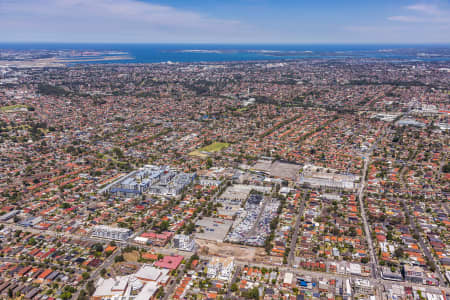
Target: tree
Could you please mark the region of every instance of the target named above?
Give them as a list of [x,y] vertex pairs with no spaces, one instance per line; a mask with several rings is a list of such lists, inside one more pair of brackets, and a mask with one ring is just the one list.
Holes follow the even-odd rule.
[[264,247],[267,254],[270,254],[272,248],[272,244],[271,241],[273,238],[273,232],[268,239],[267,237],[264,244]]
[[96,252],[103,252],[103,248],[102,244],[98,243],[97,243],[92,246],[92,250]]
[[195,228],[195,224],[191,222],[188,224],[187,225],[185,229],[184,232],[186,235],[192,234],[190,233],[194,232]]
[[393,236],[391,232],[390,231],[388,232],[386,237],[388,241],[392,241],[393,240]]
[[394,253],[394,255],[398,258],[402,258],[404,256],[404,252],[402,248],[400,247],[396,249]]
[[273,219],[270,224],[270,228],[272,231],[275,230],[277,226],[279,221],[278,217],[277,217]]
[[83,272],[82,274],[83,280],[86,280],[90,278],[90,276],[88,272]]
[[72,298],[72,294],[70,292],[66,291],[67,292],[63,292],[60,296],[61,299],[64,300],[70,300]]
[[160,288],[157,293],[156,297],[160,299],[164,297],[164,289]]
[[169,228],[169,224],[170,225],[168,221],[164,220],[166,221],[162,221],[159,227],[159,231],[161,232],[165,231]]
[[117,147],[113,148],[112,150],[116,157],[120,159],[123,158],[123,153],[121,149]]
[[123,255],[117,255],[114,259],[115,263],[122,262],[124,261],[124,259]]
[[92,295],[95,291],[95,286],[93,281],[91,280],[87,282],[87,286],[86,286],[88,294],[88,295]]
[[244,298],[249,299],[255,299],[255,300],[259,299],[259,291],[257,287],[255,287],[249,290],[244,293],[243,294]]
[[88,300],[87,292],[85,290],[81,290],[81,291],[77,299],[78,300]]
[[444,166],[443,165],[442,172],[446,173],[450,173],[450,162],[448,163]]
[[232,287],[230,288],[232,292],[234,292],[238,291],[238,287],[236,283],[234,283],[230,286]]
[[206,164],[208,169],[212,167],[213,165],[212,159],[210,158],[208,158]]
[[76,292],[76,288],[72,286],[68,285],[67,284],[64,288],[64,291],[71,292],[69,293],[74,293]]
[[70,208],[70,204],[65,202],[61,204],[61,208],[64,209]]
[[357,235],[357,233],[355,227],[350,227],[349,230],[348,235],[353,237]]
[[37,242],[35,238],[33,237],[29,239],[27,244],[29,245],[33,245],[32,246],[37,244]]

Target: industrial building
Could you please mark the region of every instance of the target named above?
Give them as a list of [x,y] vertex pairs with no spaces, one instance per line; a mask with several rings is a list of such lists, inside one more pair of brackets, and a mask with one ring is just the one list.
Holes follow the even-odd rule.
[[298,183],[301,185],[305,184],[314,187],[321,187],[329,189],[340,190],[345,190],[356,191],[359,186],[357,182],[361,179],[358,175],[350,174],[339,174],[336,170],[328,169],[312,165],[306,165],[303,167],[303,171],[299,178]]

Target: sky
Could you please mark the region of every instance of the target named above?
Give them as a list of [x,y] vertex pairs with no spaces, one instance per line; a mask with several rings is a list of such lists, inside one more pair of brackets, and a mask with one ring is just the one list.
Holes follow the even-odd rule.
[[450,44],[450,0],[411,1],[407,0],[225,0],[0,0],[0,42],[113,43],[198,43],[287,44]]

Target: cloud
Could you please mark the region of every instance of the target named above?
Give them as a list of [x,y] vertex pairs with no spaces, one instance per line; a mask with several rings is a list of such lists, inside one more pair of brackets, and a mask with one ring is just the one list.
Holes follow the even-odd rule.
[[414,16],[405,16],[399,15],[401,16],[394,16],[388,17],[388,20],[393,21],[408,22],[412,23],[425,22],[428,20]]
[[382,40],[394,43],[449,43],[450,17],[450,9],[443,2],[439,5],[417,4],[401,7],[401,14],[387,17],[387,21],[382,22],[368,23],[357,25],[349,25],[342,28],[354,39],[367,40],[371,42],[377,40]]
[[426,4],[414,4],[416,5],[412,5],[406,6],[406,9],[430,15],[439,15],[441,12],[437,6],[436,5]]
[[22,37],[29,40],[56,39],[62,35],[69,41],[116,41],[117,37],[122,41],[130,41],[153,42],[174,40],[198,40],[221,36],[225,38],[242,38],[250,33],[254,28],[235,20],[214,18],[191,11],[182,10],[169,6],[149,3],[137,0],[0,0],[0,28],[6,28],[5,35],[18,38]]
[[446,24],[450,24],[450,10],[441,7],[433,4],[416,4],[412,5],[406,6],[403,9],[408,12],[413,14],[392,16],[388,17],[388,21],[393,21],[411,23],[428,23],[433,24],[437,23]]

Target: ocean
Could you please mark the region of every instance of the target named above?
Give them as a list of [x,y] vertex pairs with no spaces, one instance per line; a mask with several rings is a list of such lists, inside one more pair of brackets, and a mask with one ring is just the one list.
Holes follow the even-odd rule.
[[[51,50],[56,51],[65,50],[100,51],[108,51],[112,53],[105,55],[106,59],[102,61],[91,61],[75,62],[71,64],[84,63],[93,63],[97,64],[112,63],[154,63],[171,62],[175,63],[188,62],[218,62],[261,61],[276,61],[306,59],[348,59],[352,58],[373,59],[383,59],[391,61],[439,61],[446,62],[450,61],[450,45],[252,45],[188,44],[65,44],[43,43],[0,43],[0,51],[5,50]],[[117,52],[121,55],[127,55],[127,59],[117,60],[108,60],[108,55],[117,56]]]

